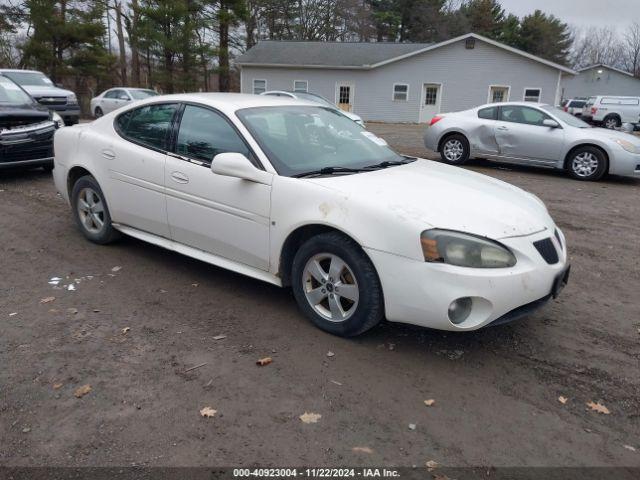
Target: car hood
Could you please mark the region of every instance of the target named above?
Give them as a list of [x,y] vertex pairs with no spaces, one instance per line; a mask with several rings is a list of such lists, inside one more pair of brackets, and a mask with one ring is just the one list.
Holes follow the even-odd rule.
[[371,172],[335,177],[314,178],[308,181],[339,191],[343,195],[365,207],[390,214],[399,221],[413,224],[421,231],[428,228],[438,228],[466,232],[494,239],[528,235],[553,227],[553,223],[543,203],[528,192],[506,183],[481,174],[431,161],[420,159],[409,164]]
[[49,119],[49,112],[47,108],[35,103],[34,104],[12,105],[0,104],[0,129],[8,129],[22,126],[33,123],[38,123]]
[[585,137],[590,137],[595,138],[602,141],[608,142],[615,141],[615,139],[619,139],[624,140],[633,144],[640,148],[640,138],[632,134],[616,130],[601,128],[596,128],[586,129],[582,129],[585,133]]
[[26,85],[21,87],[34,97],[51,96],[69,96],[73,94],[73,92],[69,90],[63,89],[53,86],[40,86]]

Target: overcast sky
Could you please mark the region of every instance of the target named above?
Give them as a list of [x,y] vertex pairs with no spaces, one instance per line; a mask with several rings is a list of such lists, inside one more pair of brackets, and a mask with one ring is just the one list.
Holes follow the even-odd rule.
[[505,10],[521,17],[532,12],[537,8],[546,13],[551,13],[565,22],[580,27],[592,25],[617,27],[624,28],[634,21],[640,21],[640,0],[500,0]]

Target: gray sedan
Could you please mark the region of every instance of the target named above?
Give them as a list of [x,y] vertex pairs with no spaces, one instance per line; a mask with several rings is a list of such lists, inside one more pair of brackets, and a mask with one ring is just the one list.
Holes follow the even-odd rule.
[[424,134],[424,143],[427,148],[439,152],[443,161],[452,164],[462,165],[471,157],[479,157],[502,162],[566,170],[574,178],[581,180],[598,180],[607,173],[640,178],[640,138],[628,133],[593,127],[573,116],[553,106],[526,102],[509,102],[485,105],[465,111],[438,115],[432,119]]

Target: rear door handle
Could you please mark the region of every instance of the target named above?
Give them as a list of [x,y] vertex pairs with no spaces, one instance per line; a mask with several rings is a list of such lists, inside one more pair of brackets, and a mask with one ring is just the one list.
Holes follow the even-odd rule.
[[116,153],[109,149],[104,149],[101,151],[101,155],[108,160],[114,160],[116,157]]
[[176,182],[181,184],[185,184],[189,183],[189,179],[187,175],[181,172],[175,171],[171,173],[171,178]]

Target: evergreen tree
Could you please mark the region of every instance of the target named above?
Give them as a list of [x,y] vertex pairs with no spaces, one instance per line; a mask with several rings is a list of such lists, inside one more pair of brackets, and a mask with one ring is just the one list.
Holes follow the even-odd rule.
[[521,23],[518,45],[521,49],[530,53],[560,64],[566,64],[568,59],[569,52],[572,42],[570,31],[568,25],[562,22],[553,15],[548,15],[537,9],[533,14],[524,17]]

